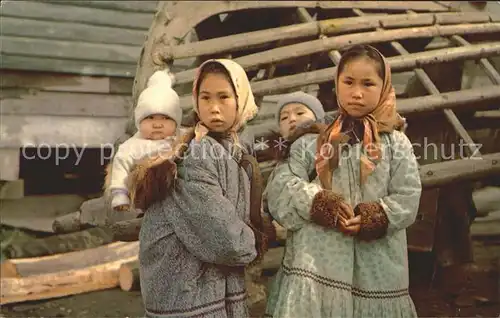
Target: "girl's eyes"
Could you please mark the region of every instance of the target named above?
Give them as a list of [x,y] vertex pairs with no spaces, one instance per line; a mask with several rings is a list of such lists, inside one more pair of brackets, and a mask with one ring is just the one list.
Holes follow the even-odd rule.
[[285,120],[289,118],[286,116],[284,117],[283,118],[282,116],[281,121],[283,121]]
[[306,113],[304,112],[298,112],[297,115],[301,116],[302,115]]
[[[228,95],[222,95],[218,97],[223,100],[228,99],[231,97]],[[199,97],[201,98],[200,99],[204,100],[208,100],[211,98],[207,95],[203,95]]]

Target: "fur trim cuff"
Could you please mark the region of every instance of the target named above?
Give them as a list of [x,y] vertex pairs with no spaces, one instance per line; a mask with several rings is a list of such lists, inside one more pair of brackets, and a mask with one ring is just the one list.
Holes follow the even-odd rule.
[[343,197],[338,194],[328,190],[323,190],[318,192],[313,199],[310,213],[310,217],[312,221],[322,226],[330,228],[334,228],[337,226],[338,218],[339,213],[341,213],[341,208],[339,203],[343,201]]
[[375,202],[368,202],[366,203],[361,203],[356,206],[354,210],[355,215],[361,215],[361,223],[360,230],[358,234],[359,239],[365,241],[370,241],[382,238],[386,235],[389,221],[385,212],[383,208],[379,203]]

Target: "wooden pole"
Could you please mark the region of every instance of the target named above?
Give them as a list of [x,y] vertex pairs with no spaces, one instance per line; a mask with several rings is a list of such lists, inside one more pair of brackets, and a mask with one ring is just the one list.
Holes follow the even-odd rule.
[[[463,47],[449,48],[415,53],[403,56],[399,56],[391,57],[387,59],[391,67],[392,72],[400,72],[412,70],[415,68],[429,65],[462,60],[485,58],[497,55],[500,55],[500,43],[494,43],[490,44],[480,44]],[[251,83],[252,89],[255,95],[268,95],[277,94],[284,90],[300,87],[306,85],[318,84],[333,80],[336,67],[330,67],[319,70],[297,74],[256,82]],[[186,95],[181,97],[181,107],[185,110],[189,110],[192,106],[192,95]]]
[[[351,45],[376,43],[406,39],[431,37],[440,36],[449,36],[457,34],[478,34],[500,32],[500,23],[482,23],[478,24],[442,25],[379,31],[341,35],[333,38],[321,39],[285,46],[233,59],[238,63],[246,70],[253,70],[265,64],[271,64],[286,60],[321,52],[341,49]],[[197,69],[190,69],[176,74],[176,80],[177,84],[183,84],[192,82]]]

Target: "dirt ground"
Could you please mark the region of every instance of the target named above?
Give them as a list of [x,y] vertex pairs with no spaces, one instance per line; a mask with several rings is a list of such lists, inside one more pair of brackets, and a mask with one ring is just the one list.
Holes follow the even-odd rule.
[[[125,292],[118,289],[102,291],[49,300],[6,305],[1,308],[0,317],[86,317],[143,317],[143,307],[140,292]],[[500,303],[476,302],[464,304],[458,307],[450,296],[446,296],[426,284],[418,283],[419,279],[414,276],[411,287],[411,293],[420,317],[500,317]],[[500,255],[500,244],[488,245],[475,242],[475,256],[477,261],[481,263],[489,262]],[[414,262],[409,266],[421,267]]]

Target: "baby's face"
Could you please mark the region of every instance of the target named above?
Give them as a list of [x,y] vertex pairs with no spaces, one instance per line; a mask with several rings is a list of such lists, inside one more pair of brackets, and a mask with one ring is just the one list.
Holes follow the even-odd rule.
[[310,109],[304,105],[299,103],[292,103],[288,104],[281,109],[279,123],[280,133],[283,138],[288,139],[294,131],[296,127],[306,122],[316,120],[314,113]]
[[145,118],[140,122],[139,129],[141,136],[146,139],[155,140],[159,140],[164,139],[175,134],[176,128],[176,122],[167,116],[155,114],[156,115],[151,115]]

